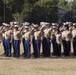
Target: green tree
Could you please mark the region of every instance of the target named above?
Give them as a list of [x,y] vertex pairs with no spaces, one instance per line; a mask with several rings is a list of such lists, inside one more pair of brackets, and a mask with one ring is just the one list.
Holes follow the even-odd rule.
[[76,0],[74,0],[72,3],[72,5],[73,17],[72,17],[74,22],[76,22]]
[[58,5],[59,6],[65,7],[66,6],[68,2],[65,0],[59,0]]
[[4,5],[2,0],[0,0],[0,24],[3,20],[3,15],[4,17],[3,13],[4,9],[3,11],[4,8],[3,7]]
[[58,17],[58,13],[57,8],[59,7],[56,6],[58,2],[59,1],[49,0],[40,0],[35,3],[31,13],[30,14],[31,17],[28,19],[32,22],[40,23],[38,22],[42,21],[46,21],[53,22],[57,22]]
[[5,2],[6,8],[6,22],[8,22],[14,20],[19,21],[21,23],[25,21],[33,22],[40,23],[38,22],[42,21],[57,22],[58,16],[57,17],[58,13],[58,10],[57,12],[58,6],[57,7],[58,3],[58,0],[3,0],[4,4]]

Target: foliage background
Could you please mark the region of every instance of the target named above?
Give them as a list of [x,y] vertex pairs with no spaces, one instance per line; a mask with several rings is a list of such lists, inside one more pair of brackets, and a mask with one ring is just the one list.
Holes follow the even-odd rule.
[[76,7],[76,0],[75,0],[71,3],[70,3],[65,0],[0,0],[0,23],[4,22],[4,3],[5,5],[5,14],[6,16],[5,21],[9,23],[11,21],[17,21],[21,23],[27,21],[28,21],[32,23],[32,22],[37,23],[39,23],[41,21],[56,22],[58,21],[58,6],[61,6],[68,9],[69,9],[71,4],[73,15],[72,17],[73,21],[76,21],[76,9],[75,11]]

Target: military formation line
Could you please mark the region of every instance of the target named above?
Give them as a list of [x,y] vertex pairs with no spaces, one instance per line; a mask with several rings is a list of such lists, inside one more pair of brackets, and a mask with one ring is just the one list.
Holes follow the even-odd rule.
[[[13,46],[13,56],[18,58],[19,56],[20,58],[20,45],[22,41],[23,49],[24,49],[23,56],[26,58],[30,58],[31,56],[31,43],[33,46],[33,54],[35,58],[40,58],[41,45],[42,43],[42,56],[45,57],[55,56],[61,57],[62,55],[63,54],[65,56],[70,56],[71,50],[71,43],[72,41],[73,49],[73,55],[76,56],[76,23],[68,22],[63,23],[60,27],[57,23],[56,23],[40,22],[40,25],[32,23],[31,25],[29,22],[22,23],[24,24],[21,27],[18,22],[10,22],[10,24],[4,23],[0,26],[0,36],[4,51],[4,56],[9,57],[11,57],[12,56],[11,49]],[[53,52],[51,52],[51,43],[53,47],[53,51],[52,49]],[[61,47],[63,44],[63,53],[61,51]]]

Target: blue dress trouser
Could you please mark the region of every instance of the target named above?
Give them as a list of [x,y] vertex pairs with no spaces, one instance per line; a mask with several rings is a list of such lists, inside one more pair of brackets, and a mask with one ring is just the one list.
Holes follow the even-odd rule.
[[5,37],[2,37],[2,42],[4,50],[4,54],[6,54],[5,42]]
[[24,52],[25,55],[25,38],[22,38],[22,41]]
[[73,47],[73,51],[75,57],[76,55],[76,37],[73,37],[72,39]]
[[34,40],[34,57],[37,57],[35,58],[40,57],[40,44],[41,46],[40,42],[42,41],[38,40]]
[[14,56],[15,55],[14,51],[15,53],[14,49],[15,51],[14,46],[14,38],[12,41],[13,51]]
[[50,42],[50,38],[48,38],[44,37],[43,40],[42,44],[43,48],[42,46],[43,50],[43,56],[46,57],[50,57],[50,49],[51,43]]
[[52,41],[53,49],[53,55],[57,55],[57,48],[56,37],[54,37],[53,39],[52,37]]
[[71,42],[69,41],[67,41],[63,39],[62,40],[64,52],[65,57],[66,56],[70,56],[70,54]]
[[56,54],[57,56],[61,56],[61,44],[56,43]]
[[20,55],[20,40],[14,40],[13,43],[14,51],[14,55],[15,57],[19,57]]
[[25,56],[26,58],[30,58],[30,44],[29,40],[25,40],[25,46],[24,44],[25,48]]
[[9,39],[5,39],[5,44],[6,52],[6,56],[9,56],[10,58],[11,54],[11,44]]
[[[33,37],[32,42],[33,46],[33,50],[36,50],[35,49],[35,39]],[[36,51],[32,51],[34,52]],[[34,53],[34,54],[35,54],[36,53]]]

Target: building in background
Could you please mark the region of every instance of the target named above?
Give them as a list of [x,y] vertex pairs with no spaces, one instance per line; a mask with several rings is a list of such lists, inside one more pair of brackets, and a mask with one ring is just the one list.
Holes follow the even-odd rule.
[[67,9],[62,7],[58,7],[58,22],[59,24],[67,21],[71,21],[72,19],[72,11],[71,11]]

